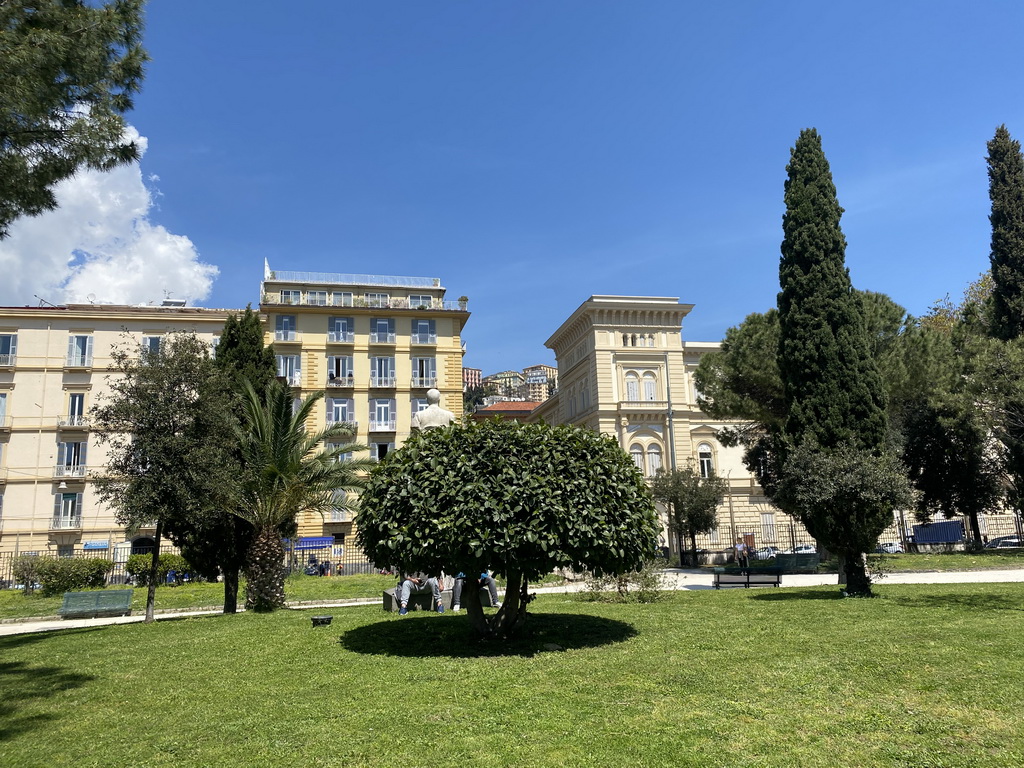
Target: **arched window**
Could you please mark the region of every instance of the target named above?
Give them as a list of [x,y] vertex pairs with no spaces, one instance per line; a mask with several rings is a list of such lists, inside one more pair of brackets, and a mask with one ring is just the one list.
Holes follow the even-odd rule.
[[698,447],[698,458],[700,475],[704,478],[710,477],[714,473],[713,458],[711,446],[706,443],[701,443]]
[[641,473],[644,471],[644,456],[642,447],[638,444],[633,444],[630,448],[630,454],[633,461],[636,466]]
[[636,347],[637,345],[637,335],[632,333],[631,338],[631,346]]
[[644,374],[643,378],[644,394],[644,399],[648,401],[656,400],[656,379],[653,373],[648,372]]
[[627,334],[623,334],[622,337],[622,342],[624,347],[628,347],[629,345],[629,335]]
[[648,335],[648,339],[647,344],[648,347],[653,347],[655,346],[653,333],[652,335]]
[[652,476],[656,475],[662,466],[662,456],[660,446],[653,444],[648,447],[647,456],[649,475]]
[[631,372],[626,374],[626,401],[636,401],[640,400],[639,391],[639,379],[636,373]]

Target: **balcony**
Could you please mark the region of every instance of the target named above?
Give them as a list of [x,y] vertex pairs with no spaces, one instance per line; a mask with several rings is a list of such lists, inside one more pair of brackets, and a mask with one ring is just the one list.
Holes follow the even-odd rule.
[[76,515],[62,516],[55,516],[50,520],[49,531],[55,531],[80,530],[82,527],[82,515]]
[[346,387],[354,387],[354,375],[348,375],[336,376],[331,374],[328,376],[327,387],[331,388]]
[[334,419],[328,416],[327,425],[329,428],[336,427],[345,427],[354,435],[358,430],[358,422],[346,419]]
[[93,365],[93,359],[92,355],[81,355],[77,354],[68,356],[66,358],[64,368],[91,368]]
[[396,378],[393,376],[383,376],[372,374],[370,378],[370,387],[375,388],[394,388],[396,385]]
[[57,418],[57,427],[65,429],[86,429],[89,425],[89,421],[87,417],[80,415],[68,415]]
[[88,471],[87,465],[65,465],[59,464],[54,467],[53,477],[58,478],[84,478]]
[[436,386],[437,380],[436,376],[422,377],[413,377],[411,380],[411,388],[431,388]]
[[345,523],[351,521],[351,513],[346,510],[333,510],[325,515],[325,522],[330,523]]
[[301,342],[302,338],[301,333],[293,330],[276,330],[274,336],[274,343]]
[[0,354],[0,368],[13,368],[16,364],[16,354]]
[[341,343],[350,344],[354,342],[354,332],[350,331],[345,331],[341,332],[329,331],[327,339],[328,343]]
[[646,400],[638,400],[636,401],[623,401],[618,404],[618,409],[620,413],[625,412],[653,412],[668,411],[668,401]]
[[411,336],[411,344],[430,345],[436,345],[437,341],[437,337],[436,333],[413,333]]
[[369,432],[392,432],[396,431],[396,419],[384,420],[379,420],[371,417],[369,428]]
[[382,344],[396,344],[396,333],[371,332],[369,338],[369,343]]
[[286,382],[290,387],[301,387],[302,382],[301,377],[301,372],[295,372],[284,375],[280,375],[276,378]]

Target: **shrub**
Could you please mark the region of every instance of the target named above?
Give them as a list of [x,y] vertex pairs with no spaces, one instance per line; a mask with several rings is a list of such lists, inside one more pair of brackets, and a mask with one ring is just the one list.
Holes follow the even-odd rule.
[[[173,570],[177,576],[176,581],[180,581],[181,574],[192,571],[191,567],[182,555],[169,553],[164,553],[159,556],[157,576],[157,586],[166,583],[168,573]],[[130,556],[126,564],[126,572],[132,577],[138,586],[148,586],[152,559],[151,554],[138,554]]]
[[665,562],[664,558],[651,558],[644,563],[640,569],[620,575],[604,575],[598,576],[590,572],[586,574],[584,589],[578,593],[579,600],[595,602],[641,603],[651,603],[663,598],[664,578],[662,570]]
[[25,594],[31,594],[39,582],[39,569],[40,557],[29,555],[27,556],[23,555],[14,559],[12,565],[12,573],[16,583],[24,586]]
[[97,558],[68,557],[39,559],[37,566],[43,596],[51,596],[88,588],[101,588],[105,586],[107,573],[113,569],[113,562],[107,559]]

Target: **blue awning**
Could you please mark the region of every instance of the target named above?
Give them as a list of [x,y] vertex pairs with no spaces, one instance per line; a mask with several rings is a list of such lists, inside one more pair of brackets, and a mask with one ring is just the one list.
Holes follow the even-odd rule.
[[109,548],[109,540],[94,540],[92,541],[85,541],[83,544],[83,550],[105,550]]
[[331,547],[334,543],[334,536],[328,536],[326,537],[310,537],[302,538],[295,544],[294,548],[296,551],[301,550],[323,549]]

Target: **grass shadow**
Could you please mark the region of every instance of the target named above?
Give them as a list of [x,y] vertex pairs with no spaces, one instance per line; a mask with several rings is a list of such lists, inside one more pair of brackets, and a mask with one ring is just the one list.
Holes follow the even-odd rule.
[[482,657],[519,656],[528,657],[547,652],[593,647],[623,642],[637,635],[637,630],[626,622],[583,614],[529,614],[526,623],[513,638],[505,642],[479,640],[471,631],[468,621],[458,617],[445,619],[426,613],[422,616],[411,615],[400,620],[393,619],[351,629],[339,637],[339,644],[347,650],[360,654],[418,658],[441,657],[471,658]]
[[[54,721],[71,712],[59,712],[56,707],[47,707],[47,712],[26,713],[22,711],[30,705],[37,709],[41,701],[59,694],[64,691],[80,687],[96,679],[94,676],[74,672],[63,667],[42,665],[32,665],[19,661],[15,662],[0,662],[0,689],[4,692],[0,704],[0,742],[34,730],[52,728]],[[0,647],[29,644],[23,640],[31,636],[17,636],[18,643],[3,643]]]
[[949,592],[918,595],[885,595],[886,600],[901,606],[911,608],[927,608],[931,609],[940,608],[961,608],[973,611],[993,610],[1012,611],[1024,611],[1020,601],[1003,595],[948,593]]
[[832,589],[825,591],[819,588],[815,589],[788,588],[775,588],[770,590],[760,591],[750,596],[752,600],[771,601],[825,600],[839,600],[844,599],[838,589]]

